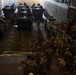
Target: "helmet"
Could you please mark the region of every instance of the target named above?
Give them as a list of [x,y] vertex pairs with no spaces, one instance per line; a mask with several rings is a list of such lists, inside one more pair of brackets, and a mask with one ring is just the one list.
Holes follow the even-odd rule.
[[35,75],[33,73],[29,73],[28,75]]

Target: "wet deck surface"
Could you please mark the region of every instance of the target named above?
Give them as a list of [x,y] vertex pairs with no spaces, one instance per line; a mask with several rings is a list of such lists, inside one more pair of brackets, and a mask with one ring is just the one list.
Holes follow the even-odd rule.
[[0,46],[0,50],[3,51],[11,51],[9,50],[14,51],[24,51],[29,52],[30,50],[30,40],[32,40],[36,35],[37,28],[37,24],[35,23],[34,22],[31,30],[18,30],[16,26],[17,25],[13,25],[11,29],[10,27],[10,29],[7,33],[7,35],[6,33],[1,41]]

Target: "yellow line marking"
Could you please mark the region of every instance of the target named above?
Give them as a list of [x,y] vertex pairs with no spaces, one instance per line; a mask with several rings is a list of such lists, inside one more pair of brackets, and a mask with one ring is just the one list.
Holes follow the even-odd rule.
[[[4,52],[2,53],[4,54],[0,54],[0,56],[21,56],[29,54],[32,54],[32,52],[23,52],[13,53],[11,54],[7,52],[13,52],[11,51],[6,51]],[[6,55],[6,53],[7,53],[7,54]]]

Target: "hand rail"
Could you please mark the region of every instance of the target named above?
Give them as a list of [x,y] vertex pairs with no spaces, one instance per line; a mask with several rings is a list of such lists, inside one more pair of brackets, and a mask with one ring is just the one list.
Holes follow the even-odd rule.
[[[63,32],[63,36],[64,34],[68,39],[69,41],[73,41],[73,39],[61,30],[57,25],[56,23],[55,29],[56,27],[62,34]],[[49,22],[50,26],[53,28],[55,28],[51,25],[53,24]]]
[[59,30],[71,41],[72,41],[74,40],[65,33],[57,26],[58,30]]

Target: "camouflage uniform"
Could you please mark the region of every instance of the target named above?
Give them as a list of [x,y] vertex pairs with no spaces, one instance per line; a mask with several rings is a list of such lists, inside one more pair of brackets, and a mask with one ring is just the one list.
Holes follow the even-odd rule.
[[42,58],[39,64],[39,74],[42,75],[47,75],[46,70],[47,72],[47,65],[46,67],[47,63],[47,60],[43,58]]
[[53,50],[50,48],[48,48],[45,52],[44,54],[47,60],[47,69],[50,70],[51,70],[51,66],[53,54]]
[[73,69],[73,65],[74,61],[73,56],[70,52],[70,51],[67,50],[64,55],[64,57],[66,68],[67,71],[72,71]]
[[34,75],[38,75],[38,71],[37,64],[33,61],[30,60],[30,61],[26,63],[26,67],[27,75],[30,73],[33,73]]
[[36,52],[33,54],[35,58],[35,60],[38,66],[40,62],[40,59],[42,56],[41,48],[38,48],[37,52]]
[[42,51],[45,52],[45,51],[48,47],[49,43],[48,40],[45,40],[42,44]]

